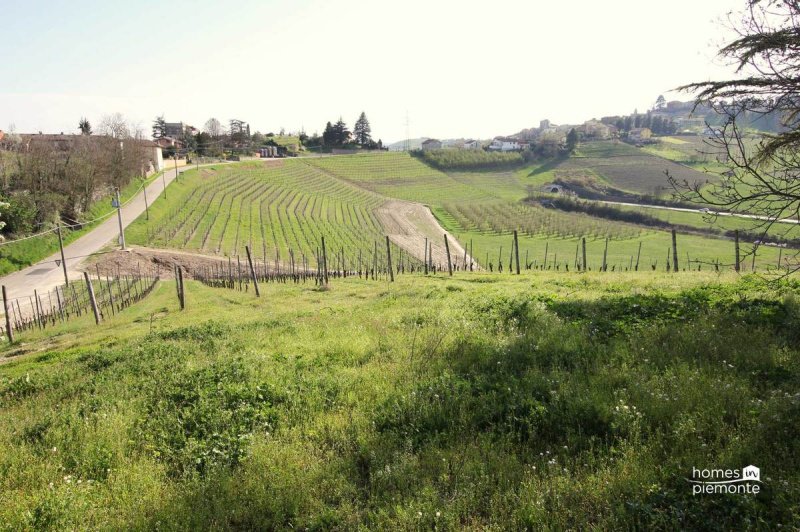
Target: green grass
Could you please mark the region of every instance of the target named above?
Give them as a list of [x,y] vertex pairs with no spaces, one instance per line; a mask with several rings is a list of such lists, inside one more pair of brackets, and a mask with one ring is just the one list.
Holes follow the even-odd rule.
[[[0,246],[0,275],[4,275],[27,267],[58,251],[59,247],[57,234],[53,232],[42,236],[17,242],[11,242]],[[79,228],[64,229],[62,233],[64,244],[68,244],[79,238],[99,225],[115,210],[111,205],[112,194],[102,198],[93,203],[82,218],[82,222],[95,220],[102,217],[103,219],[88,223]],[[143,184],[142,179],[135,179],[120,191],[120,196],[123,203],[135,195]],[[150,176],[144,183],[149,184],[161,176],[161,171]],[[13,240],[17,238],[12,236],[9,240]]]
[[[429,205],[440,223],[463,244],[474,248],[474,258],[485,268],[488,260],[496,270],[502,251],[506,270],[512,229],[540,228],[520,237],[521,260],[528,254],[530,262],[543,263],[546,249],[549,263],[559,257],[562,271],[565,263],[574,268],[575,249],[579,239],[575,235],[580,234],[587,237],[587,261],[594,270],[602,263],[605,235],[615,239],[610,245],[608,253],[608,267],[627,268],[637,255],[640,241],[642,245],[640,268],[665,269],[667,253],[672,244],[669,231],[636,228],[596,217],[520,207],[512,204],[526,197],[528,185],[536,190],[561,171],[564,161],[556,161],[514,171],[456,172],[440,172],[403,153],[389,153],[314,159],[310,162],[337,177],[385,196],[416,201]],[[730,240],[692,235],[680,235],[679,240],[679,268],[686,268],[687,252],[690,260],[731,265],[735,262],[733,244]],[[602,157],[634,158],[641,157],[639,149],[622,143],[597,142],[581,145],[579,160]],[[757,255],[756,268],[762,270],[777,263],[778,253],[777,249],[761,247]],[[749,270],[752,263],[749,259],[744,261]],[[462,211],[473,212],[472,216],[465,216]],[[648,155],[650,160],[665,161]]]
[[[771,285],[750,276],[736,282],[730,274],[540,274],[515,277],[485,274],[428,277],[403,276],[393,285],[349,279],[334,282],[329,292],[296,285],[266,284],[263,297],[187,283],[187,311],[178,311],[173,283],[163,283],[151,296],[96,328],[87,317],[44,333],[32,332],[4,352],[30,353],[0,367],[0,527],[4,529],[473,529],[666,529],[797,528],[800,524],[800,340],[796,282]],[[691,495],[691,468],[739,468],[752,463],[762,468],[762,492],[757,496]]]
[[668,172],[678,180],[686,179],[690,182],[708,180],[708,176],[696,170],[662,157],[657,157],[643,150],[619,141],[599,141],[580,144],[574,155],[562,162],[555,171],[556,175],[561,171],[565,171],[567,175],[574,175],[583,171],[599,175],[613,185],[624,191],[655,196],[663,196],[670,190],[665,172]]
[[228,256],[244,256],[247,245],[257,258],[288,262],[291,250],[298,264],[304,255],[312,267],[324,236],[332,268],[334,257],[343,250],[347,260],[352,264],[360,252],[364,258],[372,255],[375,242],[382,244],[384,233],[373,211],[385,198],[332,177],[301,159],[290,159],[277,164],[250,163],[187,171],[180,180],[169,187],[167,199],[160,198],[151,205],[149,221],[142,215],[127,229],[128,240],[134,244],[192,250]]

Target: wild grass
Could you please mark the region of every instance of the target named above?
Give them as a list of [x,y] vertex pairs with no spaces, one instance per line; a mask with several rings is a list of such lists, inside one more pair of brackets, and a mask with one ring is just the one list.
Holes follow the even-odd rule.
[[[179,312],[172,283],[98,327],[71,321],[49,336],[33,333],[5,352],[30,353],[0,367],[0,520],[4,529],[284,529],[709,529],[798,527],[800,492],[800,345],[796,282],[771,285],[757,279],[705,274],[544,274],[515,277],[481,274],[428,278],[403,276],[393,285],[350,279],[337,281],[327,293],[295,285],[267,285],[264,298],[187,283],[188,310]],[[750,463],[761,467],[762,491],[758,496],[693,496],[687,480],[693,468],[740,468]]]

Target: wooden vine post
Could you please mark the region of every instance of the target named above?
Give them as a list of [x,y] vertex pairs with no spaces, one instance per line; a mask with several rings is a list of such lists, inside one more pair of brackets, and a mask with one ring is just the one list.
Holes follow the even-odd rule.
[[738,272],[740,271],[740,250],[739,237],[739,233],[738,229],[734,231],[735,245],[735,271]]
[[677,243],[676,234],[676,230],[672,229],[671,233],[672,243],[673,270],[673,273],[677,272],[679,267],[678,260]]
[[390,279],[390,282],[394,282],[394,275],[392,263],[391,256],[390,240],[388,234],[386,237],[387,263],[388,271]]
[[447,258],[448,267],[449,275],[452,276],[453,272],[450,252],[449,245],[446,233],[444,236],[444,240]]
[[9,311],[7,292],[4,284],[2,290],[3,303],[5,315],[5,320],[6,332],[8,339],[9,343],[13,343],[14,339],[13,335],[13,331],[11,325],[11,319]]
[[260,297],[260,293],[257,279],[255,271],[252,260],[251,252],[249,246],[246,245],[245,248],[250,272],[252,281],[253,281],[256,297]]
[[585,237],[582,237],[582,270],[585,271],[587,270],[587,258],[586,245],[586,241]]
[[100,325],[101,321],[101,317],[98,308],[93,287],[89,276],[88,272],[84,271],[84,276],[91,305],[95,318],[96,324]]

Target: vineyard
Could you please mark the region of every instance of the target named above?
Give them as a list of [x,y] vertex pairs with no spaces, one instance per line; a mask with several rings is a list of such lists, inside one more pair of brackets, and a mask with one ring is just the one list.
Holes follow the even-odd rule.
[[618,141],[582,143],[575,155],[558,165],[558,169],[574,172],[582,170],[597,174],[618,188],[626,191],[657,196],[663,195],[669,186],[665,172],[668,172],[678,180],[698,181],[703,182],[709,178],[706,174],[666,159],[652,155],[644,151]]
[[332,256],[342,256],[349,261],[373,252],[376,243],[383,241],[384,234],[373,212],[384,200],[378,195],[336,179],[302,160],[290,160],[277,164],[254,163],[201,170],[199,174],[189,173],[170,188],[168,198],[157,202],[150,208],[150,220],[143,216],[128,229],[130,242],[156,247],[196,250],[204,253],[235,257],[244,255],[246,245],[262,260],[273,259],[278,263],[302,262],[318,256],[321,237],[326,237]]
[[583,237],[592,238],[626,239],[638,236],[642,229],[632,224],[603,222],[596,218],[586,215],[577,215],[527,204],[498,202],[498,203],[464,204],[445,204],[444,208],[448,211],[461,228],[467,231],[475,231],[501,233],[509,233],[515,230],[529,236],[539,235],[557,238]]

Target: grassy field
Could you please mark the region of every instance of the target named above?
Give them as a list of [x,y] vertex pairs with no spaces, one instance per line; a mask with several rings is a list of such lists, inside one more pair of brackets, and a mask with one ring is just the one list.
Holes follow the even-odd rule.
[[267,164],[260,162],[189,171],[176,183],[170,186],[167,199],[159,198],[150,209],[150,221],[142,216],[126,230],[130,243],[150,246],[193,250],[229,256],[245,256],[245,246],[249,246],[256,257],[288,261],[291,251],[299,262],[304,255],[312,265],[312,257],[317,256],[323,235],[330,258],[343,251],[349,261],[355,260],[360,251],[365,257],[372,253],[376,241],[383,247],[384,234],[373,210],[385,200],[380,196],[332,177],[301,159],[291,159]]
[[[27,267],[58,251],[59,247],[57,234],[53,232],[42,236],[17,242],[12,241],[17,237],[11,236],[8,243],[0,244],[0,275],[4,275]],[[87,233],[108,217],[115,210],[111,205],[112,196],[108,195],[94,202],[88,211],[84,214],[82,222],[93,221],[78,228],[64,229],[62,234],[64,243],[68,244]],[[148,184],[162,176],[160,172],[151,175],[147,180],[136,179],[121,190],[120,195],[123,203],[134,196],[144,184]]]
[[691,168],[660,157],[619,141],[599,141],[581,144],[573,155],[560,164],[555,171],[556,175],[562,172],[568,176],[579,175],[581,171],[587,171],[592,175],[597,175],[623,191],[662,197],[668,190],[669,186],[665,172],[680,180],[686,179],[690,182],[708,180],[708,176]]
[[[338,178],[389,197],[418,201],[430,206],[440,223],[462,243],[474,250],[474,257],[483,267],[497,269],[501,255],[508,261],[511,244],[511,231],[516,228],[523,232],[520,239],[521,261],[527,252],[530,262],[543,263],[546,250],[549,263],[558,258],[562,270],[567,263],[574,269],[577,235],[587,236],[587,263],[596,270],[602,262],[606,236],[614,239],[608,250],[608,267],[625,268],[635,261],[641,241],[641,268],[665,269],[668,250],[671,245],[671,236],[668,231],[637,228],[596,217],[525,207],[514,204],[525,197],[529,186],[537,190],[559,171],[564,162],[549,163],[513,171],[458,172],[446,173],[433,169],[404,153],[383,154],[322,158],[309,161]],[[688,260],[709,263],[718,261],[729,266],[735,262],[733,244],[730,240],[692,235],[681,235],[679,239],[679,268],[686,268]],[[594,158],[616,153],[636,155],[633,159],[641,157],[639,149],[624,144],[592,143],[590,149],[583,148],[583,157],[590,153]],[[756,268],[762,270],[777,263],[778,251],[762,247],[757,255]],[[665,161],[648,155],[650,160]],[[746,264],[749,269],[753,263],[747,260]]]
[[[187,283],[187,311],[179,312],[173,283],[164,283],[146,299],[95,328],[89,317],[25,336],[21,344],[2,348],[5,355],[29,353],[0,367],[0,527],[4,529],[388,529],[397,530],[530,529],[719,529],[800,527],[800,312],[795,281],[771,285],[750,276],[737,281],[731,274],[534,274],[522,275],[456,274],[455,278],[403,276],[393,285],[353,279],[336,281],[327,292],[308,286],[267,284],[262,297]],[[692,495],[692,468],[741,468],[750,463],[762,468],[759,495]]]

